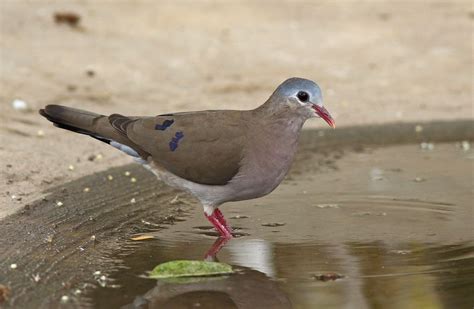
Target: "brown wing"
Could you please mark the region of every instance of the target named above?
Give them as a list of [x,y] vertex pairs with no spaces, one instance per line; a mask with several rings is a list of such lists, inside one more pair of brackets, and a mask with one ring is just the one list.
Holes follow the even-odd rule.
[[245,112],[237,111],[204,111],[198,112],[172,114],[135,119],[125,124],[126,120],[119,122],[117,126],[124,128],[127,136],[132,142],[151,155],[153,160],[171,172],[183,178],[197,183],[213,185],[224,185],[238,172],[244,146],[247,125],[246,121]]

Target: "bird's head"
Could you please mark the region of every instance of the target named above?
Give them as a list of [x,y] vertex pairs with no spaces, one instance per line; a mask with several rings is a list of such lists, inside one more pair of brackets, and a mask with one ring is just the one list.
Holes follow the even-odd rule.
[[323,105],[322,95],[320,87],[314,82],[310,80],[301,78],[290,78],[283,82],[275,91],[272,95],[269,100],[276,108],[281,107],[288,112],[293,112],[305,118],[319,117],[326,121],[331,127],[335,128],[335,121]]

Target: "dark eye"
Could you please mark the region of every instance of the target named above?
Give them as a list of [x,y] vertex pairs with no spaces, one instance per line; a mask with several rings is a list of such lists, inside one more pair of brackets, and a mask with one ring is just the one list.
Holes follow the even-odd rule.
[[299,93],[298,91],[297,98],[302,102],[307,102],[309,99],[309,95],[308,93],[304,91],[300,91]]

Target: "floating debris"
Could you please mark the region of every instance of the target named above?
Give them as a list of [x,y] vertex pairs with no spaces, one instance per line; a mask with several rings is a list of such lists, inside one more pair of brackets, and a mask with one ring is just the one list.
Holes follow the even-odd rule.
[[138,180],[134,177],[131,177],[130,181],[133,183],[134,183]]
[[56,204],[56,206],[60,207],[63,206],[63,202],[59,201],[57,201]]
[[421,133],[423,130],[423,126],[420,125],[416,125],[415,128],[415,132],[417,133]]
[[17,264],[16,263],[12,263],[10,266],[10,269],[14,269],[12,270],[17,269]]
[[137,236],[131,237],[131,240],[138,241],[153,239],[155,238],[154,236],[150,235],[141,235]]
[[179,197],[178,193],[169,203],[172,205],[181,204],[181,202],[179,198]]
[[18,99],[16,99],[12,101],[12,106],[15,110],[20,111],[26,111],[28,109],[28,105],[25,101]]
[[227,264],[223,263],[206,261],[186,260],[177,260],[164,263],[157,266],[150,272],[149,277],[156,279],[168,278],[185,277],[195,277],[206,276],[225,275],[230,274],[234,272],[231,266]]
[[128,177],[129,176],[132,174],[128,171],[126,171],[125,170],[124,175]]
[[391,250],[390,252],[397,254],[404,255],[412,253],[412,251],[408,250]]
[[136,199],[134,198],[133,197],[130,201],[130,203],[134,204],[135,202],[136,204]]
[[333,281],[344,278],[346,276],[336,273],[324,273],[326,274],[321,274],[313,275],[313,278],[317,280],[325,282],[328,281]]
[[237,215],[229,218],[232,219],[242,219],[249,218],[248,216],[244,215]]
[[469,151],[471,148],[470,142],[468,141],[463,141],[458,144],[460,148],[464,151]]
[[75,168],[74,165],[69,165],[68,168],[68,170],[72,171],[76,169]]
[[93,235],[90,237],[91,241],[95,241],[94,242],[96,241],[96,237],[97,236]]
[[317,204],[316,206],[319,208],[339,208],[339,205],[337,204]]
[[265,223],[261,224],[262,226],[269,227],[278,227],[286,225],[286,223],[276,222],[272,222],[274,223]]
[[90,189],[89,187],[85,187],[83,190],[83,192],[87,193],[88,191],[89,193]]
[[43,130],[38,130],[37,132],[37,136],[40,137],[44,137],[45,134]]
[[422,182],[426,181],[426,179],[421,177],[415,177],[414,182],[419,182],[417,183]]
[[108,175],[107,178],[110,182],[111,181],[115,178],[111,175]]
[[354,213],[351,215],[356,216],[372,216],[370,215],[379,216],[386,216],[387,214],[386,212],[374,213],[368,211],[366,212],[360,212]]
[[74,293],[73,291],[74,295],[78,296],[78,295],[82,294],[82,291],[80,289],[76,289],[75,291],[74,289]]
[[432,151],[434,148],[434,144],[432,143],[423,142],[420,144],[420,148],[425,151]]
[[40,275],[38,274],[34,274],[36,275],[32,275],[32,280],[37,283],[41,280]]

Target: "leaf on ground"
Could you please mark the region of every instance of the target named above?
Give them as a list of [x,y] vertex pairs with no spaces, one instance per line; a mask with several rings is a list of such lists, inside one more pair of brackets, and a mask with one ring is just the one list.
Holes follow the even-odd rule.
[[167,278],[188,277],[192,277],[207,276],[228,274],[233,273],[232,267],[229,265],[224,263],[204,261],[188,260],[177,260],[163,263],[157,266],[150,272],[149,277],[155,279]]
[[137,236],[131,237],[131,240],[138,241],[146,240],[150,239],[154,239],[154,236],[150,235],[139,235]]

